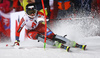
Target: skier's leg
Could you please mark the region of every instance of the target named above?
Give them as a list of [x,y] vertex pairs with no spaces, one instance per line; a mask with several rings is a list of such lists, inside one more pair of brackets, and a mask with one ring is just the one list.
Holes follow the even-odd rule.
[[[45,35],[44,37],[44,35],[39,33],[35,31],[28,31],[30,32],[26,32],[28,37],[31,39],[37,40],[36,39],[42,42],[44,42]],[[56,46],[58,48],[62,48],[67,50],[68,52],[69,50],[70,47],[68,46],[65,46],[61,43],[53,41],[55,40],[49,39],[52,37],[47,38],[49,37],[46,38],[46,43],[49,45]],[[50,36],[50,35],[49,34],[49,36]]]
[[73,47],[78,48],[85,50],[87,45],[83,45],[79,44],[74,41],[73,42]]
[[[44,37],[45,39],[44,35],[40,34],[37,34],[36,38],[38,38],[36,39],[42,42],[44,42]],[[55,45],[54,41],[50,40],[52,39],[46,38],[46,43],[53,46],[54,45]]]
[[66,42],[70,42],[70,40],[65,38],[65,37],[60,36],[58,35],[54,35],[53,39],[51,40],[58,41],[61,43],[65,44]]
[[84,50],[85,50],[86,46],[87,45],[81,45],[77,43],[74,41],[72,41],[64,37],[57,35],[56,34],[52,40],[57,41],[61,43],[63,43],[63,45],[73,47],[80,48]]
[[71,43],[71,42],[73,42],[68,39],[64,37],[58,35],[54,35],[53,39],[51,40],[57,41],[61,43],[66,44],[68,46],[72,46]]
[[[27,34],[27,35],[30,39],[37,40],[44,42],[44,35],[37,33],[39,32],[33,31],[29,31]],[[53,45],[54,45],[54,42],[52,41],[48,41],[51,40],[47,38],[46,42],[48,43],[46,44]]]
[[[48,38],[46,38],[46,43],[50,45],[55,46],[58,48],[62,48],[69,52],[70,47],[68,46],[62,45],[64,44],[57,42],[59,41],[54,41]],[[37,35],[37,40],[44,42],[44,35],[40,34]]]

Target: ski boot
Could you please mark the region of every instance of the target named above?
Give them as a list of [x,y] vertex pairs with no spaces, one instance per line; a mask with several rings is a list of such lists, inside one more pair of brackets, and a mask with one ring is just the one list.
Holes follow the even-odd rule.
[[60,43],[57,41],[55,41],[55,45],[53,46],[56,46],[58,48],[62,48],[66,50],[68,53],[70,49],[70,47],[69,46],[65,46],[61,43]]
[[81,45],[77,43],[74,41],[73,40],[74,45],[73,43],[73,47],[79,48],[83,50],[86,50],[86,46],[88,45]]

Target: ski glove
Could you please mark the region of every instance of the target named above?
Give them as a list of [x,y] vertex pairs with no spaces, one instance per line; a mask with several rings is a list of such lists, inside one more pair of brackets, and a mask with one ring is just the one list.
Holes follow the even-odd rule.
[[[41,22],[45,21],[46,20],[44,18],[37,18],[37,22]],[[49,22],[49,19],[46,19],[47,22],[48,20]]]
[[14,43],[14,46],[19,46],[20,44],[20,40],[16,40]]

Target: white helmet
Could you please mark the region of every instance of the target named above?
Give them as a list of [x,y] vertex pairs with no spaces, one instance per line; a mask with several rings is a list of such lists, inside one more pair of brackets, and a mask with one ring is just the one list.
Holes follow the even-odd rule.
[[[26,7],[26,12],[29,17],[32,18],[36,17],[37,13],[37,9],[35,3],[30,3],[32,4],[28,4]],[[36,15],[33,16],[30,16],[32,13]]]

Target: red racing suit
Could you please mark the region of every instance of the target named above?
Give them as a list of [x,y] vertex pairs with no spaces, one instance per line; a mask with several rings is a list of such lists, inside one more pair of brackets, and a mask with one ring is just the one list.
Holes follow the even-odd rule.
[[[16,40],[19,40],[19,36],[21,31],[24,26],[25,26],[26,31],[26,35],[31,39],[37,40],[36,39],[38,38],[36,38],[38,34],[40,34],[44,35],[45,33],[45,25],[37,21],[37,19],[41,17],[44,18],[43,14],[44,16],[44,14],[40,12],[38,12],[36,17],[35,17],[31,20],[26,13],[24,16],[24,18],[23,16],[20,22],[17,30],[16,31]],[[47,37],[51,39],[53,38],[54,34],[48,27],[47,29]]]

